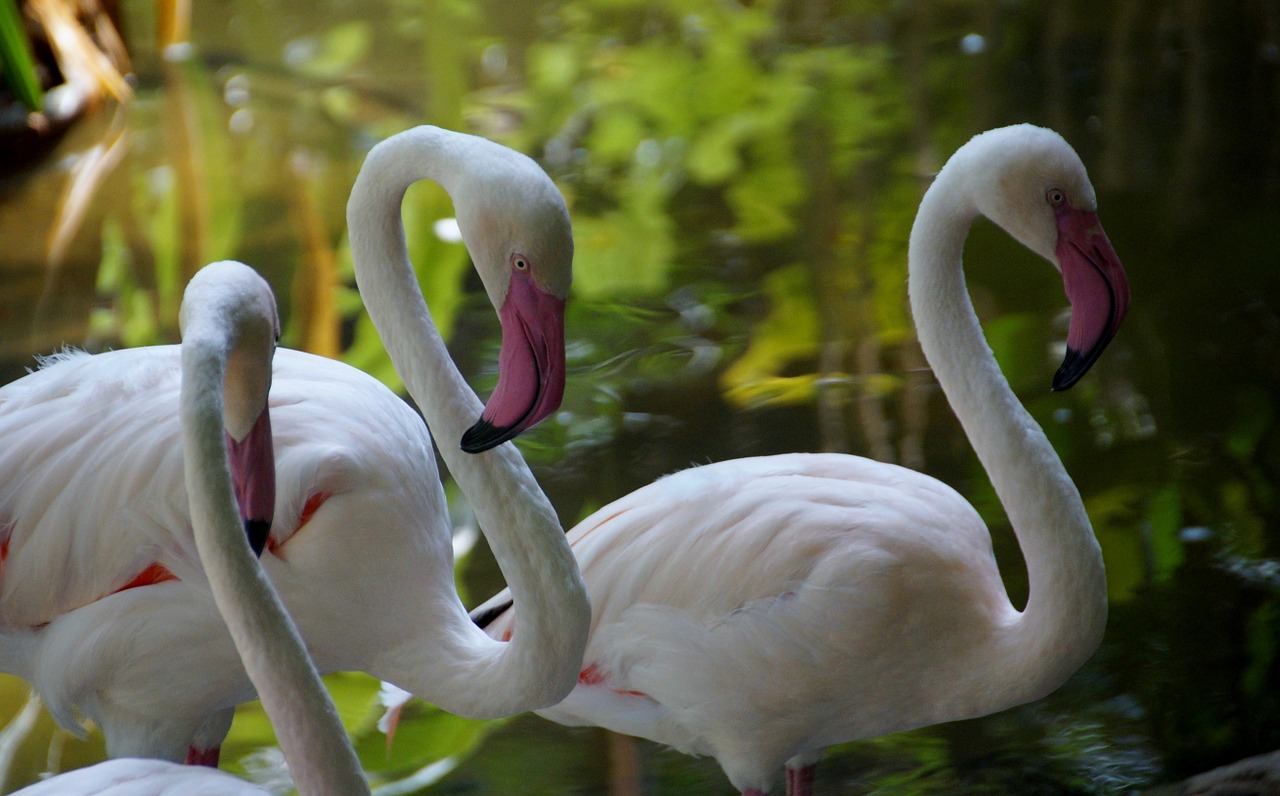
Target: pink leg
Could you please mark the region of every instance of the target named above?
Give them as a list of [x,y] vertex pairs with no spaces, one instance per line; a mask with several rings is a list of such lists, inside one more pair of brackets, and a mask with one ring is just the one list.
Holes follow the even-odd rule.
[[199,765],[217,768],[219,764],[220,752],[220,746],[215,746],[208,749],[199,749],[194,746],[189,747],[185,763],[191,765]]
[[811,796],[816,772],[816,764],[809,764],[798,768],[786,767],[787,780],[786,796]]

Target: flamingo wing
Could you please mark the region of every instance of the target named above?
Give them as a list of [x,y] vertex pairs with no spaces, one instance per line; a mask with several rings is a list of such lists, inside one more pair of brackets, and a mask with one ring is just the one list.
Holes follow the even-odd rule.
[[[858,677],[893,682],[893,663],[905,654],[920,657],[931,630],[925,619],[948,611],[912,611],[912,604],[934,597],[956,607],[948,621],[982,625],[1007,608],[987,529],[971,506],[946,485],[913,471],[856,457],[826,454],[790,454],[717,463],[672,474],[598,510],[569,533],[593,602],[593,625],[579,686],[563,703],[539,713],[560,723],[596,725],[655,740],[691,754],[712,754],[730,772],[775,772],[791,757],[851,737],[849,724],[876,729],[913,717],[859,696]],[[518,631],[517,608],[490,617],[485,630],[499,639]],[[904,638],[898,649],[884,649],[883,638]],[[477,611],[501,609],[501,595]]]
[[37,628],[72,610],[133,585],[142,585],[165,580],[190,540],[176,411],[180,360],[176,346],[111,352],[99,355],[63,354],[32,374],[0,390],[0,438],[6,441],[0,452],[0,524],[7,533],[0,550],[0,626]]

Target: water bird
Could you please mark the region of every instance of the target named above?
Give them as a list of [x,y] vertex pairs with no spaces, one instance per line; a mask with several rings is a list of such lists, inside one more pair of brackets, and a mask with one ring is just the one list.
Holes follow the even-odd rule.
[[[182,332],[179,406],[183,467],[194,540],[210,589],[251,680],[271,718],[293,778],[302,794],[345,796],[369,793],[368,785],[336,711],[286,610],[260,568],[240,517],[243,504],[275,506],[275,477],[268,397],[279,325],[274,297],[265,280],[241,262],[223,261],[203,267],[187,285],[180,314]],[[227,773],[205,767],[139,758],[120,758],[59,775],[19,791],[28,796],[126,792],[134,796],[183,792],[225,796],[268,793]]]
[[[1001,579],[988,531],[975,509],[948,485],[909,469],[848,455],[799,453],[719,462],[670,475],[596,511],[568,533],[593,601],[592,633],[578,685],[564,701],[538,714],[562,724],[599,726],[716,759],[734,786],[745,794],[764,794],[785,774],[788,794],[810,794],[817,761],[826,746],[992,713],[1041,698],[1057,688],[1090,657],[1102,639],[1108,609],[1103,559],[1078,491],[1039,425],[1018,402],[987,345],[964,283],[962,253],[970,225],[982,214],[1059,269],[1072,310],[1065,360],[1053,379],[1054,390],[1067,389],[1083,376],[1116,333],[1130,301],[1126,274],[1098,219],[1095,193],[1079,156],[1056,132],[1025,124],[980,133],[953,154],[923,197],[909,240],[909,297],[922,349],[1004,506],[1026,559],[1031,594],[1023,611],[1012,606]],[[520,597],[501,593],[471,614],[495,638],[518,638],[525,630]]]
[[[423,417],[374,378],[339,362],[284,348],[276,352],[269,398],[278,492],[261,560],[321,671],[358,670],[392,682],[452,712],[486,719],[553,705],[574,687],[586,641],[590,611],[581,577],[555,513],[514,445],[501,444],[557,409],[564,385],[563,310],[571,278],[572,234],[564,198],[534,160],[489,140],[434,127],[416,127],[382,141],[369,152],[348,202],[349,228],[360,294]],[[158,347],[59,356],[0,391],[0,669],[29,680],[61,726],[76,729],[81,715],[102,727],[110,757],[143,757],[215,764],[235,706],[255,695],[199,564],[181,463],[178,347]],[[502,324],[498,384],[484,407],[461,377],[429,315],[405,248],[399,207],[409,184],[433,178],[450,192],[464,240]],[[454,586],[450,522],[428,426],[528,616],[527,631],[513,644],[497,643],[472,624]]]

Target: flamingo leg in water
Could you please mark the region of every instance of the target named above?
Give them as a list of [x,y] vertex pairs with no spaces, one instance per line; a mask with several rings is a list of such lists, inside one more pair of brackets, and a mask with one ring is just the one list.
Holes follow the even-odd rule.
[[786,789],[787,796],[811,796],[816,773],[816,764],[811,763],[798,768],[786,767],[787,782]]

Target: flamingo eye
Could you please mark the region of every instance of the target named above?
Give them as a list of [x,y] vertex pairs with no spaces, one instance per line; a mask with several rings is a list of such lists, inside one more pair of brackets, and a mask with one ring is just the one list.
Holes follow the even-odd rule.
[[529,259],[522,254],[516,253],[511,256],[511,265],[515,270],[524,272],[529,269]]
[[1059,189],[1053,188],[1046,191],[1046,199],[1051,205],[1056,206],[1064,204],[1067,199],[1065,192]]

